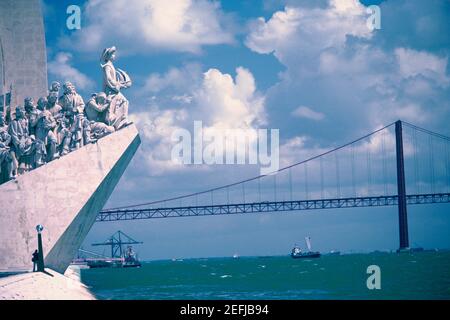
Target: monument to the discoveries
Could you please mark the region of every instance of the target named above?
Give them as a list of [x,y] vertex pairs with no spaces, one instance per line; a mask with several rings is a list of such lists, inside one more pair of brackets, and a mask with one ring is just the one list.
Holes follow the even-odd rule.
[[114,67],[115,47],[108,48],[103,51],[99,68],[105,78],[102,90],[85,102],[72,83],[66,81],[63,86],[56,82],[49,87],[47,83],[44,32],[39,0],[1,0],[0,5],[0,41],[2,50],[0,54],[0,79],[4,87],[12,88],[10,105],[16,110],[7,121],[0,112],[0,161],[3,171],[8,170],[7,181],[0,184],[0,271],[31,270],[31,255],[38,246],[35,227],[39,224],[44,226],[42,237],[46,267],[64,273],[92,225],[97,214],[105,204],[140,144],[140,139],[136,127],[128,121],[128,101],[120,91],[131,85],[131,80],[124,71]]

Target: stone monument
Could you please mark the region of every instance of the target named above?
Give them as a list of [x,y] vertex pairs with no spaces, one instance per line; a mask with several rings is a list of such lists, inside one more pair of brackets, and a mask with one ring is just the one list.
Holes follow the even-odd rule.
[[136,127],[128,121],[128,101],[120,90],[131,86],[131,80],[124,70],[114,68],[115,47],[106,48],[101,56],[101,65],[104,75],[104,93],[99,92],[86,108],[83,97],[77,93],[75,85],[67,80],[62,87],[64,93],[60,95],[61,83],[53,82],[47,92],[45,45],[42,18],[38,0],[0,0],[0,65],[1,81],[12,88],[11,106],[20,105],[15,113],[8,119],[0,112],[0,171],[4,177],[0,181],[0,271],[31,270],[31,255],[38,247],[35,232],[36,225],[43,225],[45,231],[41,234],[46,267],[61,273],[66,270],[94,222],[97,215],[108,199],[139,146],[140,138]]
[[64,273],[93,224],[98,213],[103,207],[140,144],[140,139],[135,125],[130,125],[122,129],[74,151],[62,157],[21,175],[15,179],[0,185],[0,271],[28,270],[32,268],[31,254],[37,247],[35,227],[41,223],[45,228],[42,234],[46,266],[56,271]]

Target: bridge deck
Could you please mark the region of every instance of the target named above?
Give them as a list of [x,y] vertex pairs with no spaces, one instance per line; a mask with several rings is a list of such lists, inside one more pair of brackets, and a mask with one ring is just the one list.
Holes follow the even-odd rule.
[[[126,209],[110,210],[104,210],[99,213],[96,219],[97,222],[144,219],[182,217],[232,214],[255,213],[322,209],[369,207],[392,206],[398,205],[398,195],[392,195],[390,196],[381,196],[361,197],[334,199],[301,200],[246,203],[215,205],[157,208]],[[446,203],[450,203],[450,193],[437,193],[435,194],[414,194],[406,196],[408,205]]]

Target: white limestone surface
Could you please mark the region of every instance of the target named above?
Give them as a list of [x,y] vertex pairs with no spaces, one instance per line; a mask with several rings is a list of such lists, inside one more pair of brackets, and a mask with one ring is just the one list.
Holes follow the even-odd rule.
[[0,0],[0,95],[11,90],[12,90],[11,105],[13,109],[18,105],[23,105],[24,97],[33,97],[36,102],[38,98],[47,95],[48,84],[47,77],[47,61],[45,33],[40,0]]
[[46,273],[37,272],[33,273],[31,272],[0,278],[0,300],[96,300],[95,296],[90,292],[88,288],[72,275],[75,272],[69,268],[65,275],[56,272],[50,269],[46,269]]
[[41,167],[20,176],[15,180],[0,185],[0,271],[28,270],[32,267],[31,254],[37,247],[37,238],[36,225],[41,224],[45,227],[42,234],[46,266],[60,273],[64,273],[95,220],[97,214],[103,207],[140,144],[138,132],[134,125],[130,125],[101,139],[96,143],[87,145]]

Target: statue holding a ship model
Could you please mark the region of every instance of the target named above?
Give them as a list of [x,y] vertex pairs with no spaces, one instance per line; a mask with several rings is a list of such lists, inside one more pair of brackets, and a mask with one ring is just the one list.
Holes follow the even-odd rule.
[[[0,183],[16,178],[17,176],[67,154],[89,143],[94,143],[99,139],[128,125],[128,101],[122,93],[122,89],[129,88],[133,82],[125,71],[114,67],[113,63],[116,53],[115,46],[104,49],[100,59],[103,72],[103,91],[93,94],[86,104],[81,96],[77,92],[75,86],[67,80],[63,85],[63,95],[58,95],[61,87],[60,82],[52,82],[47,97],[40,97],[36,106],[33,98],[25,98],[23,106],[16,106],[14,114],[0,115]],[[5,119],[11,119],[8,123]]]

